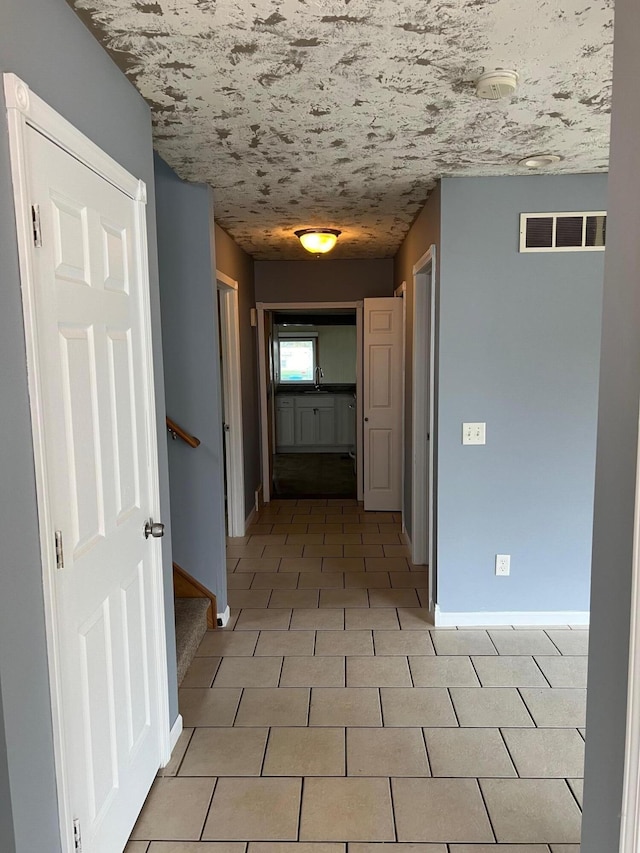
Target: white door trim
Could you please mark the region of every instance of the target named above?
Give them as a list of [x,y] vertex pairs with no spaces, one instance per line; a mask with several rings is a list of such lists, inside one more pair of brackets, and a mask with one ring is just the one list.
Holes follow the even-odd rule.
[[231,537],[241,537],[245,535],[244,462],[242,404],[242,389],[239,323],[238,282],[216,269],[216,285],[220,295],[220,321],[225,411],[226,422],[229,427],[225,437],[225,458],[227,485],[227,534]]
[[264,311],[322,309],[339,308],[356,309],[356,319],[357,353],[356,358],[356,461],[357,501],[363,501],[363,468],[362,464],[363,430],[362,388],[363,370],[362,348],[363,344],[363,301],[353,302],[308,302],[296,303],[256,302],[258,334],[258,367],[262,474],[263,498],[265,503],[269,503],[271,491],[269,457],[270,451],[268,433],[268,403],[266,381],[266,370],[264,324]]
[[[433,485],[435,426],[434,412],[435,358],[435,276],[436,248],[434,244],[413,266],[413,372],[412,395],[412,501],[411,524],[412,560],[416,565],[429,564],[429,594],[431,599],[434,588],[434,551],[433,544],[434,528]],[[424,364],[429,363],[429,389],[420,379],[424,377]],[[426,334],[427,323],[430,331],[428,338]],[[427,488],[431,492],[427,501]],[[424,440],[429,433],[429,441]]]
[[640,421],[638,432],[639,439],[636,470],[636,485],[634,519],[633,565],[631,601],[626,737],[621,818],[621,829],[619,853],[636,853],[640,847]]
[[[36,283],[31,261],[32,233],[25,138],[28,126],[33,128],[134,200],[138,230],[138,258],[148,258],[146,235],[146,188],[144,183],[131,175],[30,90],[26,84],[13,74],[3,74],[9,129],[9,140],[22,294],[35,472],[43,582],[46,639],[49,670],[53,739],[62,853],[73,853],[72,820],[68,791],[62,707],[60,654],[53,579],[56,571],[53,546],[54,530],[51,517],[44,435],[44,415],[34,293]],[[164,763],[170,759],[170,731],[161,548],[158,542],[153,551],[151,581],[155,606],[153,616],[158,667],[151,685],[156,697],[160,727],[160,754]],[[151,458],[149,474],[153,494],[158,495],[157,437],[155,419],[148,418],[145,425]],[[148,413],[155,413],[151,331],[149,318],[143,343],[149,368],[148,379],[144,389]],[[139,271],[142,288],[144,317],[150,318],[148,266],[142,262]],[[154,518],[160,518],[159,504],[149,507]]]
[[405,482],[406,478],[405,435],[406,411],[406,325],[407,313],[406,296],[407,286],[405,280],[394,291],[394,297],[403,299],[402,326],[402,420],[401,424],[402,434],[402,457],[401,480],[401,513],[403,524],[403,533],[407,539],[406,532],[404,525],[405,513]]

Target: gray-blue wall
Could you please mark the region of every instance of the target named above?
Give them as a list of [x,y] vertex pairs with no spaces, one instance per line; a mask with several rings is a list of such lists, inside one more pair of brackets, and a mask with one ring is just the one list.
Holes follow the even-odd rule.
[[[57,809],[37,515],[20,287],[4,99],[0,94],[0,257],[3,261],[0,288],[0,400],[0,540],[3,550],[0,580],[0,671],[7,752],[7,775],[0,762],[0,788],[8,774],[12,803],[0,799],[0,823],[12,809],[17,853],[59,850]],[[22,78],[31,88],[132,173],[146,182],[150,200],[147,207],[157,413],[158,424],[165,420],[155,229],[153,170],[150,113],[145,103],[63,0],[2,0],[0,7],[0,71],[12,71]],[[171,545],[169,534],[163,544],[167,598],[167,656],[169,669],[171,720],[177,715],[177,691],[175,685],[175,645],[172,610]],[[169,513],[166,439],[163,427],[159,432],[162,518],[168,522]]]
[[208,187],[183,181],[156,155],[156,192],[161,304],[167,414],[181,426],[201,440],[200,447],[193,449],[181,440],[169,441],[169,469],[171,498],[173,557],[178,564],[217,595],[219,613],[227,606],[225,549],[221,391],[212,194]]
[[[442,180],[439,337],[438,500],[438,602],[443,612],[486,611],[588,611],[589,595],[603,266],[603,253],[518,253],[519,217],[520,212],[597,210],[605,208],[605,176],[526,177],[446,179]],[[462,446],[461,429],[463,421],[487,422],[487,446]],[[511,554],[511,577],[495,577],[495,554]]]
[[640,135],[640,101],[637,82],[640,76],[640,56],[637,35],[640,30],[640,4],[635,0],[616,0],[611,163],[608,198],[608,247],[606,251],[593,546],[591,627],[590,641],[582,853],[601,853],[619,850],[626,725],[634,529],[634,518],[640,390],[640,179],[638,168],[638,139]]

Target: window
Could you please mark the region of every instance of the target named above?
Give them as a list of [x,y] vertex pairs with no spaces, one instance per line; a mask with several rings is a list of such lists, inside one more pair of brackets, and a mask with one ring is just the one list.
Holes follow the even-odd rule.
[[520,252],[534,252],[603,251],[606,243],[606,211],[562,213],[548,213],[520,214]]
[[292,383],[315,382],[315,370],[317,362],[316,351],[317,337],[283,338],[279,339],[279,378],[281,383]]

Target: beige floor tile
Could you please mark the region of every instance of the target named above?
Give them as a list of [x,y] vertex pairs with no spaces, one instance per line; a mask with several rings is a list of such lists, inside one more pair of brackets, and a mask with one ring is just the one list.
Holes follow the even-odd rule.
[[512,688],[451,688],[450,692],[460,726],[479,727],[530,727],[534,724],[517,690]]
[[206,632],[197,652],[197,656],[214,656],[219,657],[227,655],[240,656],[252,656],[259,636],[258,631],[235,633],[227,628]]
[[[292,522],[297,524],[298,523],[303,523],[306,518],[308,523],[313,523],[315,524],[324,523],[326,518],[325,514],[318,511],[317,512],[306,514],[302,514],[298,513],[292,516]],[[317,532],[316,530],[311,532]],[[307,530],[309,529],[307,525]]]
[[190,665],[184,678],[181,684],[182,688],[206,688],[211,687],[214,678],[219,666],[221,659],[220,657],[195,657]]
[[467,845],[460,845],[454,844],[449,846],[450,853],[548,853],[548,849],[547,845]]
[[497,652],[487,632],[483,630],[465,630],[437,629],[432,632],[432,638],[438,655],[497,655]]
[[398,841],[463,842],[493,842],[493,834],[476,780],[466,779],[419,779],[400,778],[391,780]]
[[262,726],[307,726],[309,699],[309,689],[303,688],[246,688],[243,692],[235,722],[235,726],[241,727]]
[[582,777],[577,779],[567,779],[567,782],[573,793],[581,809],[583,805],[583,791],[584,785]]
[[553,843],[550,847],[551,853],[580,853],[580,845],[553,845]]
[[280,682],[280,687],[345,687],[345,659],[338,657],[317,657],[285,657]]
[[349,846],[350,853],[447,853],[447,849],[445,845],[439,844],[405,844],[383,843],[379,844],[373,843],[351,843]]
[[316,645],[315,654],[319,656],[326,656],[373,655],[374,651],[373,647],[372,634],[371,630],[352,630],[348,631],[332,630],[318,630],[316,637]]
[[[383,546],[380,544],[365,544],[353,545],[345,544],[344,549],[344,557],[349,558],[380,557],[384,556]],[[354,536],[359,534],[350,534]]]
[[531,656],[522,655],[514,656],[473,656],[472,661],[483,687],[547,687],[547,681]]
[[457,722],[453,707],[447,690],[442,688],[381,688],[380,692],[382,706],[384,725],[388,727],[457,726]]
[[365,558],[365,571],[383,571],[388,572],[409,571],[409,565],[405,557],[374,557],[370,558]]
[[586,656],[588,653],[589,631],[585,629],[573,630],[559,630],[547,629],[546,633],[550,639],[563,655],[571,655]]
[[[254,545],[244,544],[239,546],[227,546],[226,553],[228,559],[235,559],[239,561],[240,558],[260,558],[265,547],[261,545]],[[237,570],[237,562],[235,570]]]
[[584,767],[584,742],[576,729],[551,729],[537,728],[535,729],[505,729],[503,735],[520,777],[531,778],[557,778],[582,777]]
[[313,523],[308,525],[308,532],[313,533],[343,533],[343,523]]
[[512,631],[506,630],[493,630],[489,633],[500,655],[550,655],[559,654],[556,648],[542,629],[517,629]]
[[309,728],[275,728],[271,730],[263,772],[263,776],[345,776],[345,733],[343,728],[311,727]]
[[249,544],[252,545],[257,545],[268,546],[285,544],[286,539],[286,535],[282,534],[259,534],[257,535],[251,534]]
[[267,545],[264,550],[264,558],[301,558],[303,555],[303,545],[287,544],[279,544],[275,545]]
[[299,575],[298,588],[324,589],[335,588],[344,588],[344,574],[339,572],[311,572]]
[[[306,525],[290,525],[289,530],[281,532],[287,532],[287,540],[286,544],[299,545],[323,544],[323,534],[313,533],[306,532]],[[304,528],[304,530],[296,528]]]
[[302,803],[300,831],[301,840],[326,840],[349,841],[354,840],[393,841],[395,837],[389,783],[388,779],[330,778],[306,778]]
[[433,630],[434,626],[428,608],[416,607],[407,608],[405,607],[398,607],[398,616],[402,630],[421,630],[419,631]]
[[125,848],[124,853],[147,853],[149,846],[149,841],[130,841]]
[[235,687],[274,687],[278,686],[283,657],[224,657],[216,675],[213,689]]
[[[298,575],[294,572],[271,572],[269,573],[257,573],[254,577],[251,587],[253,589],[286,590],[292,590],[296,588],[298,580]],[[237,576],[242,578],[242,575]]]
[[291,609],[248,609],[242,609],[235,626],[234,631],[243,630],[288,630],[291,614]]
[[361,534],[363,544],[379,544],[383,545],[388,544],[400,544],[400,537],[397,532],[393,531],[394,532],[379,533]]
[[235,573],[232,571],[228,571],[227,576],[227,584],[228,590],[247,590],[250,588],[255,577],[255,574],[246,572],[242,573]]
[[280,562],[279,558],[274,558],[268,559],[257,557],[242,557],[236,566],[235,573],[242,572],[250,572],[254,573],[263,572],[277,572]]
[[233,573],[233,571],[238,562],[239,558],[235,557],[231,557],[227,556],[226,561],[226,568],[228,573]]
[[319,608],[341,609],[357,607],[358,608],[369,608],[369,599],[366,589],[359,589],[321,589]]
[[406,657],[396,656],[369,656],[361,657],[351,656],[346,659],[346,671],[347,687],[412,687],[413,685]]
[[396,608],[383,608],[367,609],[363,608],[361,609],[345,609],[345,628],[348,630],[360,630],[367,629],[390,630],[399,629],[399,625]]
[[273,779],[223,778],[218,780],[208,818],[203,833],[203,839],[246,840],[250,839],[273,840],[293,840],[297,839],[301,779],[287,778]]
[[559,727],[576,728],[585,726],[586,710],[586,690],[569,688],[537,689],[522,688],[521,694],[529,709],[537,726],[542,727]]
[[297,559],[283,558],[280,562],[279,573],[300,573],[321,572],[322,562],[321,558],[315,558],[303,557]]
[[149,853],[244,853],[246,846],[244,842],[220,842],[222,843],[210,842],[154,841],[149,849]]
[[184,728],[180,735],[176,744],[173,749],[170,760],[167,765],[159,770],[158,775],[165,777],[172,777],[178,775],[178,772],[194,731],[194,728]]
[[[346,523],[344,526],[344,533],[359,533],[363,534],[376,533],[380,532],[378,525],[373,523]],[[390,546],[382,546],[386,548]]]
[[328,533],[324,535],[324,544],[329,545],[358,545],[362,544],[362,535],[355,533],[348,534],[348,533]]
[[[290,589],[288,590],[274,590],[269,601],[269,608],[293,608],[297,607],[306,608],[314,608],[318,606],[318,590],[310,589]],[[286,577],[286,575],[281,576]]]
[[325,557],[323,560],[322,572],[340,572],[344,573],[351,572],[364,572],[365,568],[363,558],[351,557]]
[[579,656],[544,657],[536,657],[536,662],[543,672],[548,682],[555,688],[587,688],[587,678],[588,658]]
[[326,610],[297,608],[293,612],[290,628],[292,630],[303,630],[307,629],[316,630],[342,630],[344,627],[344,611],[340,609],[333,610],[325,609]]
[[237,610],[244,608],[266,608],[268,605],[271,594],[271,589],[250,589],[248,590],[230,590],[228,594],[228,601],[230,608]]
[[251,542],[251,537],[255,538],[256,536],[272,534],[272,525],[263,519],[261,521],[252,524],[248,527],[246,532]]
[[429,632],[422,632],[374,631],[373,635],[376,655],[427,655],[431,656],[435,655]]
[[418,728],[348,728],[347,733],[347,772],[349,776],[388,777],[418,777],[431,775],[429,769],[422,731]]
[[311,693],[311,702],[309,720],[310,726],[381,726],[382,722],[378,689],[372,688],[319,688],[313,687]]
[[350,572],[345,574],[345,588],[363,588],[367,589],[386,588],[390,588],[389,574],[386,572]]
[[[372,589],[369,596],[370,604],[371,607],[395,607],[400,609],[398,614],[402,628],[409,627],[403,623],[403,616],[407,609],[413,609],[420,610],[420,603],[417,594],[414,589],[405,588],[403,589]],[[410,614],[405,618],[409,619],[414,614]]]
[[479,682],[469,657],[456,655],[450,656],[443,655],[424,658],[411,655],[409,661],[415,687],[479,687]]
[[314,655],[315,635],[314,631],[266,631],[260,634],[255,653],[255,657],[266,656],[279,656],[296,655],[301,656]]
[[488,728],[425,728],[424,732],[433,776],[444,777],[515,777],[517,774],[498,729]]
[[557,779],[534,780],[528,779],[507,780],[503,779],[484,779],[480,783],[498,843],[538,843],[543,842],[566,843],[577,843],[580,839],[581,813],[565,781]]
[[408,571],[410,572],[390,572],[389,575],[392,588],[411,588],[415,589],[425,587],[427,582],[426,573],[424,577],[417,572]]
[[153,785],[131,835],[131,840],[146,839],[171,839],[196,840],[200,838],[216,780],[212,778],[201,779],[191,778],[157,778]]
[[198,689],[179,689],[179,706],[184,725],[188,727],[209,726],[232,726],[242,691],[240,688]]
[[260,776],[269,728],[240,729],[236,728],[220,728],[197,728],[191,741],[180,770],[180,776]]
[[319,544],[305,546],[304,553],[304,557],[321,558],[341,558],[343,555],[343,544]]
[[409,548],[403,544],[400,545],[391,544],[383,546],[384,552],[386,557],[403,557],[409,560],[410,554]]
[[339,843],[329,843],[279,842],[250,842],[248,848],[248,853],[346,853],[346,845]]

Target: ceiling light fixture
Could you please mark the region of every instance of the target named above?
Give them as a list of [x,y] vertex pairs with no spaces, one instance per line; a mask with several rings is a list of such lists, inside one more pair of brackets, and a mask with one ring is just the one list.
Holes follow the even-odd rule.
[[537,154],[526,157],[518,161],[518,165],[533,170],[542,169],[551,166],[560,162],[564,159],[561,156],[556,154],[545,153],[543,154]]
[[518,86],[519,76],[516,71],[507,69],[494,69],[482,73],[476,81],[476,97],[488,100],[499,100],[507,98],[514,94]]
[[313,254],[325,254],[331,251],[335,245],[342,231],[335,229],[324,229],[312,228],[310,229],[304,229],[294,232],[299,239],[303,247],[309,252]]

